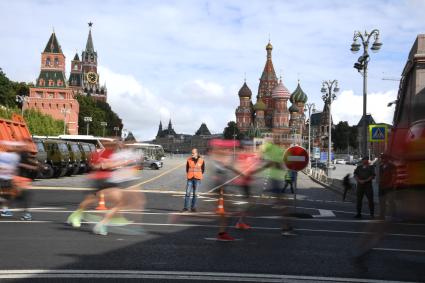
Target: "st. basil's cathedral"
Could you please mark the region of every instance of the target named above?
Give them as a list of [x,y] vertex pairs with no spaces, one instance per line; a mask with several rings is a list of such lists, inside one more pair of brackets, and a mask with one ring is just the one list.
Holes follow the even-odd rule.
[[[308,99],[301,87],[299,81],[296,90],[291,94],[284,84],[281,77],[278,81],[272,61],[272,44],[269,42],[266,47],[267,55],[266,63],[261,76],[255,105],[252,100],[252,92],[245,81],[238,93],[240,104],[235,111],[237,125],[238,129],[247,136],[253,138],[272,138],[275,143],[287,148],[292,144],[298,144],[302,145],[302,138],[305,126],[304,106]],[[288,108],[288,101],[292,103]]]

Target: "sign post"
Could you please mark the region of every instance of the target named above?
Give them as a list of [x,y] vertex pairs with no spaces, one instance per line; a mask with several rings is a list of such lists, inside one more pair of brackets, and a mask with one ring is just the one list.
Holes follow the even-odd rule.
[[[285,166],[289,169],[297,172],[302,170],[305,169],[309,162],[309,155],[307,151],[302,147],[298,146],[294,146],[290,147],[285,151],[283,159]],[[296,212],[296,207],[297,191],[298,185],[297,187],[298,175],[295,180],[294,197],[294,212]]]

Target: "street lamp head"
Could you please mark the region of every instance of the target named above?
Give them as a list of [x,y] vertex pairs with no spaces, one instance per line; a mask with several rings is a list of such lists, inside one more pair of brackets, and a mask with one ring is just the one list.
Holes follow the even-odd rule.
[[354,68],[358,70],[360,72],[362,69],[363,71],[364,65],[361,63],[355,63],[354,66]]
[[381,43],[380,40],[378,36],[376,36],[375,39],[374,43],[372,45],[371,50],[375,53],[379,51],[382,45],[382,41]]
[[357,39],[355,39],[352,44],[351,47],[351,49],[350,49],[352,53],[357,53],[360,49],[360,45],[357,41]]

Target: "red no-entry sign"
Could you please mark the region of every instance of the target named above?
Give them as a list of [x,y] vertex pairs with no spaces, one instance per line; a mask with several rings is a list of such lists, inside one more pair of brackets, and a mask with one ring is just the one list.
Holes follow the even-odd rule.
[[285,151],[284,156],[284,162],[287,168],[293,170],[298,171],[302,170],[308,165],[309,159],[309,155],[307,151],[302,147],[298,146],[292,146]]

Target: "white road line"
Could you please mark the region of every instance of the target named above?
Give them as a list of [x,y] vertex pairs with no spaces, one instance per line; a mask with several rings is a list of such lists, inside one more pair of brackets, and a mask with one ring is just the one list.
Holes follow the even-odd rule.
[[[140,222],[134,222],[128,225],[149,226],[159,226],[182,227],[193,227],[216,228],[221,227],[220,225],[206,224],[194,224],[178,223],[180,224],[172,223],[162,223]],[[315,229],[297,228],[296,227],[295,231],[321,232],[327,233],[354,234],[358,235],[361,234],[374,234],[369,232],[356,231],[338,230]],[[406,234],[386,233],[387,236],[401,237],[420,238],[425,238],[425,235],[415,234]],[[58,223],[54,221],[18,221],[12,220],[10,221],[0,221],[0,224],[7,223],[30,223],[34,224],[41,223]],[[257,230],[281,230],[281,228],[275,227],[267,227],[253,226],[252,229]],[[96,222],[82,222],[80,223],[92,224],[96,224]],[[234,227],[229,226],[230,229]]]
[[401,249],[385,248],[373,248],[373,250],[385,251],[400,252],[404,252],[421,253],[425,253],[425,250],[419,250],[405,249]]
[[[168,271],[150,271],[128,270],[0,270],[0,279],[7,279],[43,278],[58,278],[62,279],[79,278],[100,278],[105,279],[109,278],[120,279],[154,279],[177,280],[231,281],[236,282],[297,282],[301,283],[310,282],[341,282],[382,283],[386,282],[391,283],[403,283],[398,281],[368,279],[333,277],[307,276],[270,274],[250,273],[233,273],[211,272]],[[405,281],[404,283],[410,283]]]
[[321,215],[311,215],[316,218],[321,217],[336,217],[336,216],[331,210],[319,209],[318,210],[320,214]]

